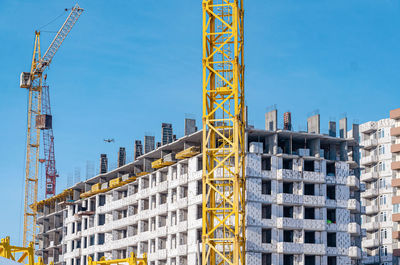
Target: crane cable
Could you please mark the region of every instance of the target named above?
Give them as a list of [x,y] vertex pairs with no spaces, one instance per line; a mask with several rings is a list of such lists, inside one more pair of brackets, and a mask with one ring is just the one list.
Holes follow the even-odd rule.
[[69,10],[71,9],[65,8],[63,13],[62,13],[58,16],[46,24],[38,28],[38,31],[43,28],[51,24],[61,17]]

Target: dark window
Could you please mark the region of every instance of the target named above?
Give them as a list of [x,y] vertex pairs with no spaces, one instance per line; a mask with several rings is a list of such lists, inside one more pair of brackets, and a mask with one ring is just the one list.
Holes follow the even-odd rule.
[[304,184],[304,195],[315,195],[315,193],[314,184]]
[[284,230],[284,242],[293,242],[293,231],[291,230]]
[[283,217],[292,218],[293,218],[293,208],[295,207],[291,206],[284,206],[283,209]]
[[269,131],[273,131],[274,127],[274,123],[275,122],[271,121],[269,123]]
[[337,175],[334,173],[336,173],[335,168],[335,163],[327,163],[326,165],[327,175],[329,176],[333,176]]
[[283,185],[283,193],[292,194],[293,194],[293,183],[291,182],[284,182]]
[[197,207],[197,219],[203,218],[202,217],[202,207],[203,206],[199,205]]
[[262,194],[267,195],[271,195],[271,181],[269,180],[262,180]]
[[75,223],[72,223],[72,233],[75,233]]
[[103,245],[105,240],[105,234],[103,233],[99,233],[98,236],[98,245]]
[[262,265],[271,265],[272,263],[272,257],[271,253],[263,253],[262,256]]
[[327,233],[327,246],[330,247],[336,247],[336,233]]
[[305,265],[315,265],[315,256],[313,256],[305,255]]
[[88,219],[86,218],[83,219],[84,228],[82,229],[86,230],[88,227]]
[[271,205],[262,205],[262,219],[271,219]]
[[305,207],[305,212],[304,219],[315,219],[315,208],[311,208]]
[[294,259],[293,255],[284,255],[284,264],[282,265],[293,265],[294,263]]
[[198,242],[200,242],[201,244],[202,240],[202,229],[198,229],[197,232],[197,238]]
[[104,225],[105,223],[105,214],[99,214],[98,217],[98,225]]
[[262,163],[262,170],[266,170],[270,171],[271,169],[271,157],[263,157],[261,161]]
[[99,206],[104,206],[106,201],[106,199],[105,195],[100,195],[99,198]]
[[305,234],[305,243],[307,243],[314,244],[315,242],[315,232],[310,231],[306,231]]
[[262,243],[271,243],[271,229],[262,229]]
[[198,171],[202,170],[203,164],[202,157],[199,157],[197,161],[198,162],[197,165],[197,171]]
[[197,195],[203,194],[202,193],[202,187],[203,189],[202,185],[202,181],[200,180],[198,181],[197,182]]
[[336,223],[336,209],[327,209],[327,221],[328,225],[330,223]]
[[315,170],[314,161],[310,161],[306,160],[304,162],[304,171],[309,171],[314,172]]
[[328,257],[328,261],[327,265],[337,265],[336,258],[335,256],[330,256]]
[[91,236],[90,237],[90,243],[89,241],[90,244],[88,245],[93,246],[94,244],[95,236],[93,235]]
[[283,169],[290,169],[290,171],[293,167],[293,159],[283,159]]
[[331,200],[335,200],[336,198],[336,196],[335,185],[327,185],[327,189],[326,194],[327,194],[327,198]]

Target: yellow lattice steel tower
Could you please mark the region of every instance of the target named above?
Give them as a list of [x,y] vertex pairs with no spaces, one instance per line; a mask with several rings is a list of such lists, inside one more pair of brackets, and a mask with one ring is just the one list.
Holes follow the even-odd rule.
[[43,73],[51,63],[54,56],[60,47],[66,37],[84,10],[76,4],[73,8],[62,26],[59,30],[43,56],[41,58],[40,39],[40,32],[36,30],[34,49],[30,72],[24,72],[21,74],[20,87],[28,89],[29,95],[28,107],[27,146],[26,150],[25,181],[24,214],[23,245],[26,248],[31,242],[35,243],[35,236],[37,228],[36,223],[36,210],[33,206],[37,202],[38,192],[38,175],[39,161],[40,139],[40,130],[44,128],[41,115],[42,91],[42,81]]
[[203,221],[202,264],[207,265],[226,264],[245,265],[245,177],[244,170],[245,152],[244,148],[245,118],[244,91],[244,66],[243,49],[244,45],[243,18],[243,0],[203,0]]

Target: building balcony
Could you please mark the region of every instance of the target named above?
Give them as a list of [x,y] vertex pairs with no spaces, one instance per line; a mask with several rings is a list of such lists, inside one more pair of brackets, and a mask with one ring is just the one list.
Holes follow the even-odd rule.
[[301,229],[303,225],[303,219],[296,219],[290,218],[280,217],[276,219],[276,224],[278,229]]
[[370,121],[372,122],[368,122],[360,125],[359,128],[360,133],[368,133],[366,134],[373,132],[377,130],[377,126],[376,122]]
[[347,182],[347,186],[352,188],[359,189],[360,187],[360,180],[354,175],[350,175],[349,177],[348,175]]
[[302,179],[301,172],[296,170],[284,169],[278,169],[277,172],[277,178],[278,180],[287,181],[301,181]]
[[308,219],[304,219],[303,222],[303,229],[305,230],[322,231],[326,229],[326,220]]
[[362,260],[363,264],[374,264],[379,263],[379,256],[364,256]]
[[393,231],[392,234],[392,238],[395,239],[400,239],[400,231]]
[[300,243],[282,242],[278,242],[277,245],[277,253],[284,254],[295,254],[316,255],[326,255],[326,249],[324,244],[311,244],[303,243],[305,244]]
[[348,202],[347,208],[352,212],[354,213],[355,211],[355,213],[360,212],[360,202],[355,199],[349,199]]
[[370,206],[366,206],[366,211],[364,212],[368,215],[374,215],[379,212],[379,207],[376,205],[368,205]]
[[369,156],[361,158],[360,160],[360,164],[364,166],[366,166],[374,164],[378,162],[378,156],[374,155],[369,155]]
[[400,178],[395,178],[391,180],[391,186],[394,187],[400,187]]
[[392,204],[400,204],[400,196],[392,196]]
[[391,128],[390,132],[391,136],[400,136],[400,127],[394,127],[396,128]]
[[361,193],[361,197],[364,198],[369,199],[377,197],[379,194],[379,193],[378,189],[374,188],[367,188],[367,190],[365,192]]
[[303,171],[303,180],[304,182],[315,183],[325,183],[325,174],[320,172]]
[[367,222],[369,223],[364,223],[362,224],[362,228],[366,230],[367,232],[371,232],[374,231],[379,230],[379,223],[377,222]]
[[361,228],[359,224],[354,222],[353,223],[349,223],[348,226],[348,233],[352,235],[360,235],[361,231]]
[[367,240],[363,240],[362,245],[365,248],[375,248],[379,246],[379,240],[377,239],[365,239]]
[[395,213],[397,214],[392,214],[392,221],[395,222],[400,222],[400,213]]
[[368,150],[369,149],[375,148],[378,144],[378,143],[377,139],[367,139],[369,140],[365,140],[360,142],[360,147],[361,145],[364,149]]
[[322,207],[326,206],[325,205],[326,198],[323,196],[319,196],[303,195],[303,202],[304,206]]
[[396,108],[398,109],[391,110],[390,113],[390,118],[392,119],[396,119],[394,120],[400,119],[400,108]]
[[299,205],[303,204],[303,195],[290,194],[280,193],[278,194],[277,195],[277,204],[282,205],[282,204],[293,205]]
[[391,147],[391,152],[394,153],[399,153],[400,151],[400,144],[392,144]]
[[394,170],[400,170],[400,161],[394,161],[396,162],[392,162],[391,165],[391,169]]
[[359,247],[355,246],[351,246],[349,249],[348,256],[352,259],[361,259],[361,249]]
[[365,173],[361,174],[360,179],[363,182],[369,182],[376,181],[379,177],[377,172],[367,172],[369,173]]

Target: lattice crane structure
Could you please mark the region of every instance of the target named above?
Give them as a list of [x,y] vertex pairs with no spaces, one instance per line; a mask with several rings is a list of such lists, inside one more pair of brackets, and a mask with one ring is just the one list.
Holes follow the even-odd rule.
[[244,64],[243,0],[203,0],[202,4],[203,10],[203,131],[203,216],[202,265],[245,265],[245,260],[245,153],[244,144],[245,136]]
[[56,184],[56,175],[54,151],[54,139],[52,131],[52,118],[50,110],[50,105],[48,87],[43,85],[43,76],[44,72],[50,64],[54,56],[78,19],[84,10],[76,4],[71,10],[67,18],[48,48],[43,57],[41,57],[40,36],[40,31],[35,31],[35,38],[34,49],[30,72],[24,72],[21,74],[20,87],[27,88],[29,93],[28,110],[27,142],[26,155],[25,182],[24,215],[23,246],[27,247],[30,242],[35,242],[36,228],[36,212],[35,207],[30,207],[37,202],[38,194],[39,150],[40,152],[40,131],[43,130],[44,142],[44,148],[46,171],[46,189],[45,196],[54,195]]

